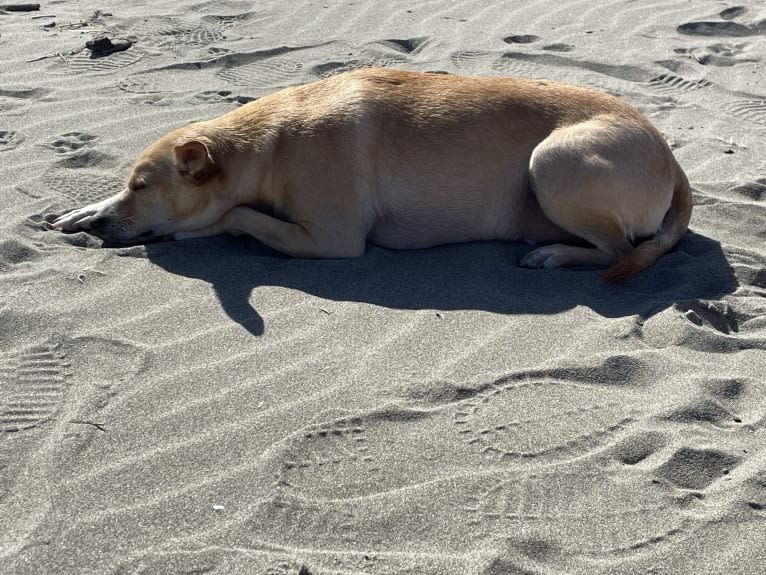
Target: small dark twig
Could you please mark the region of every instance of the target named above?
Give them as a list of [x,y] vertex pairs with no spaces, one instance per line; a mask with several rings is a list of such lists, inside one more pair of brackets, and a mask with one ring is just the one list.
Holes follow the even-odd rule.
[[89,425],[94,427],[98,429],[103,432],[106,432],[107,430],[104,426],[104,424],[87,421],[83,421],[73,420],[68,422],[68,423],[72,424]]

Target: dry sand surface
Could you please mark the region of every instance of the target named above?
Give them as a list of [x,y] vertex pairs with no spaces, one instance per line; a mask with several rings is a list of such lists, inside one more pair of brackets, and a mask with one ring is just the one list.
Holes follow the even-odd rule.
[[[73,1],[43,2],[38,11],[0,13],[0,573],[443,574],[763,573],[766,554],[766,8],[762,2],[729,3],[698,0],[364,1]],[[399,253],[370,246],[365,257],[345,262],[286,259],[250,239],[225,237],[114,248],[84,233],[64,234],[49,229],[53,215],[118,192],[136,155],[159,135],[193,120],[213,117],[275,90],[369,64],[474,75],[515,75],[571,81],[617,94],[641,109],[666,136],[695,189],[691,233],[654,267],[622,285],[605,285],[596,270],[526,270],[517,265],[529,246],[490,242]],[[123,51],[95,55],[85,45],[104,33]]]

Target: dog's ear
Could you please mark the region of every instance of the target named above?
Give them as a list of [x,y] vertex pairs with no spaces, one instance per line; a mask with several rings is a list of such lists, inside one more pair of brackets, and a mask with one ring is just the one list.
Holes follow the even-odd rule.
[[190,179],[197,183],[201,183],[218,174],[220,170],[213,157],[210,152],[209,145],[200,139],[196,139],[177,144],[173,150],[175,164],[181,175]]

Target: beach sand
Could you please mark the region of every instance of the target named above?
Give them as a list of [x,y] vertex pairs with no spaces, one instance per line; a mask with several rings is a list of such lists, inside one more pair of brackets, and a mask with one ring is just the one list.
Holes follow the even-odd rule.
[[[0,574],[208,573],[234,574],[596,574],[763,573],[766,557],[766,10],[762,2],[500,1],[226,1],[92,2],[46,1],[34,12],[0,13]],[[513,75],[570,81],[619,95],[643,111],[667,138],[695,189],[691,232],[652,268],[621,285],[605,284],[596,270],[527,270],[517,263],[530,246],[497,242],[398,252],[371,246],[361,259],[312,261],[285,258],[250,239],[227,237],[114,248],[85,233],[63,234],[49,228],[54,215],[119,191],[137,154],[160,135],[191,121],[210,118],[286,86],[369,65],[476,75]],[[95,58],[85,43],[103,35],[127,49]]]

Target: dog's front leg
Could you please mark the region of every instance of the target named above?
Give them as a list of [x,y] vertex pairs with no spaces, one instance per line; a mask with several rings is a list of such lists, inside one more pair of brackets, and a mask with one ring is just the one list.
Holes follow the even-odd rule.
[[172,236],[174,240],[179,240],[208,237],[228,233],[235,235],[240,235],[237,231],[229,228],[225,220],[226,214],[218,222],[202,228],[186,231],[175,232]]
[[225,233],[236,235],[246,234],[251,235],[264,244],[280,252],[295,257],[357,257],[363,255],[365,246],[365,239],[363,235],[343,232],[344,226],[338,221],[331,231],[313,226],[284,221],[245,206],[239,206],[230,210],[216,223],[204,228],[187,232],[176,232],[174,239],[183,239],[203,237]]

